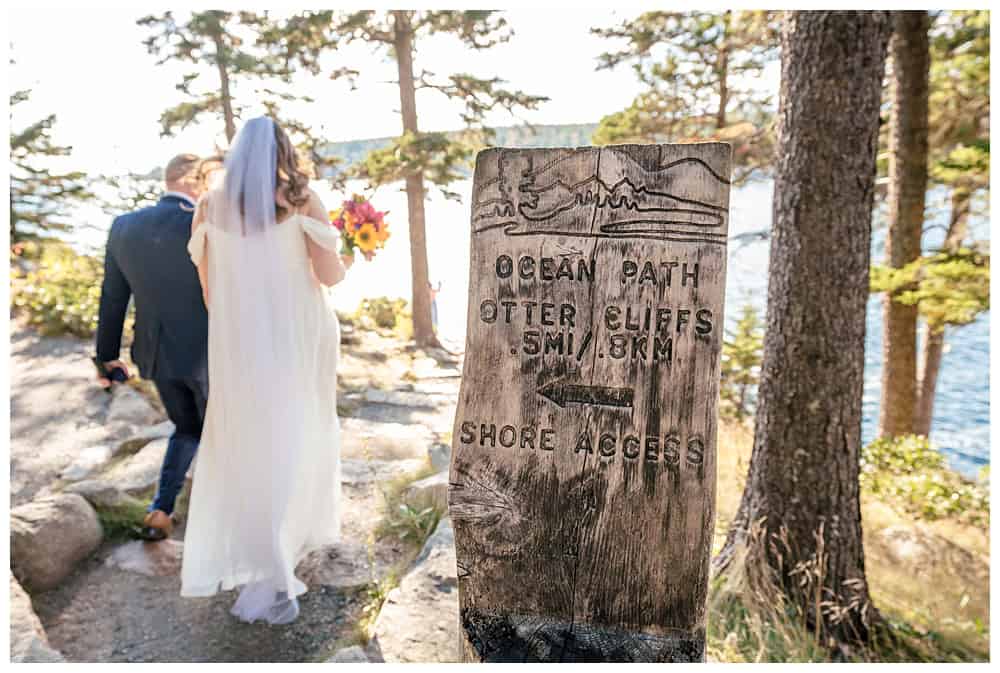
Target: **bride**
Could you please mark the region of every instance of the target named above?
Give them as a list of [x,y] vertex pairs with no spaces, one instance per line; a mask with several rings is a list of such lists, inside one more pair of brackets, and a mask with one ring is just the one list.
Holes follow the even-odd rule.
[[336,374],[340,328],[325,289],[343,280],[351,259],[339,256],[340,233],[327,222],[327,212],[298,165],[295,151],[283,129],[267,116],[247,121],[226,157],[221,185],[201,198],[194,215],[189,251],[198,271],[209,316],[209,364],[210,396],[194,477],[183,559],[181,596],[210,596],[221,590],[243,587],[231,613],[245,621],[265,620],[273,625],[291,622],[298,616],[298,597],[307,587],[293,574],[297,563],[309,550],[338,540],[340,529],[340,446],[336,402]]

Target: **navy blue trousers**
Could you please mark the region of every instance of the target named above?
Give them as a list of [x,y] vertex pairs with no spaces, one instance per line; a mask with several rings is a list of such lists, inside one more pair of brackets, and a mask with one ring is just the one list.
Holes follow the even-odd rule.
[[175,426],[175,431],[170,438],[162,466],[157,491],[149,510],[158,509],[172,515],[177,497],[183,487],[186,475],[199,445],[204,420],[208,394],[208,383],[195,379],[153,379],[168,416]]

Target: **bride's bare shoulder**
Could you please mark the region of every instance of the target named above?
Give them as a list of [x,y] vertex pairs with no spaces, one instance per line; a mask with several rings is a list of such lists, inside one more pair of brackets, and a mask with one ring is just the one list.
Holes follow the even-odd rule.
[[310,187],[307,191],[307,201],[305,205],[305,209],[308,214],[319,219],[324,219],[326,216],[326,212],[321,197],[313,190]]
[[307,188],[306,192],[309,204],[321,204],[322,202],[321,198],[316,191],[311,188]]

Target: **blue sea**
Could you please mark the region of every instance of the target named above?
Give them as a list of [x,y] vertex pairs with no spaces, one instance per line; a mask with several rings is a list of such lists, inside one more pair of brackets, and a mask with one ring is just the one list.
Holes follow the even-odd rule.
[[[982,467],[989,464],[989,313],[984,313],[973,324],[948,330],[938,384],[930,439],[945,454],[948,464],[967,476],[976,477]],[[752,303],[764,312],[766,303],[768,247],[767,240],[756,240],[744,246],[735,241],[730,243],[727,276],[727,320],[734,320],[743,304]],[[876,435],[879,410],[881,377],[882,297],[874,294],[868,303],[866,338],[866,358],[862,432],[864,441],[869,443]],[[731,236],[770,228],[773,184],[767,181],[736,188],[731,195]],[[943,240],[947,215],[946,208],[939,203],[945,195],[932,191],[928,198],[931,221],[923,240],[925,250],[936,249]],[[882,215],[877,212],[872,244],[872,260],[879,263],[884,257],[885,227],[878,227]],[[979,216],[969,223],[973,236],[978,239],[989,239],[989,222]]]

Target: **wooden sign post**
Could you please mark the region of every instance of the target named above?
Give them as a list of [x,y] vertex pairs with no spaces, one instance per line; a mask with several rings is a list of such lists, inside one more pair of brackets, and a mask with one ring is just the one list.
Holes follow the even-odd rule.
[[464,373],[454,429],[449,498],[457,553],[463,659],[467,661],[701,661],[704,657],[706,591],[713,533],[716,466],[716,413],[723,320],[731,147],[718,143],[565,149],[491,149],[478,154],[473,190],[469,309]]

